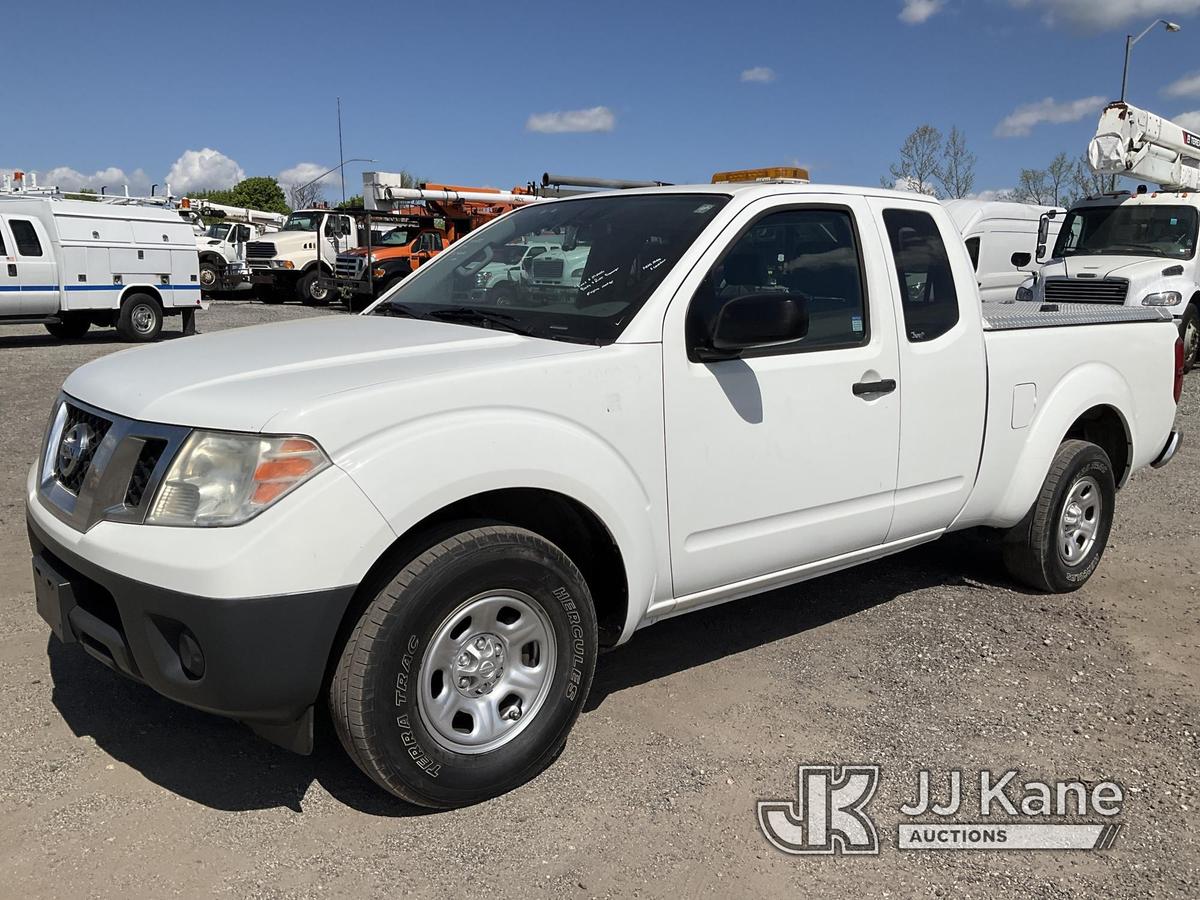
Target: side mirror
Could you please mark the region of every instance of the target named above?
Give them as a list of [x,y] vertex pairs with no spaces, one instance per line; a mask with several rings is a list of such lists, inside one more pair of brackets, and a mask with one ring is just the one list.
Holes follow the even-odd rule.
[[1046,256],[1050,220],[1056,216],[1057,210],[1050,210],[1049,212],[1043,213],[1039,220],[1037,239],[1036,259],[1040,262]]
[[1012,265],[1016,268],[1020,269],[1029,265],[1032,260],[1031,254],[1027,252],[1014,252],[1010,259]]
[[744,351],[782,345],[801,339],[807,335],[809,324],[806,296],[801,294],[777,293],[762,293],[735,297],[725,302],[717,312],[707,336],[701,335],[699,345],[693,348],[693,355],[697,361],[712,361],[737,358]]

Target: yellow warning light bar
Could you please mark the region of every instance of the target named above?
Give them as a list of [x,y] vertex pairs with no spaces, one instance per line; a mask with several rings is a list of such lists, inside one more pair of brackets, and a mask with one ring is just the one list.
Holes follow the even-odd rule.
[[712,177],[712,184],[723,183],[764,182],[775,181],[794,181],[808,183],[810,179],[808,170],[801,167],[792,167],[782,166],[721,172],[715,173]]

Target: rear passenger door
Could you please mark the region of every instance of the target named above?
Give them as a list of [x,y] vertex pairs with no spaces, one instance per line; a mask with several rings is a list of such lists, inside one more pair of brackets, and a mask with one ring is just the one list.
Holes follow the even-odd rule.
[[7,228],[6,241],[10,240],[4,260],[4,284],[17,286],[17,312],[24,315],[49,315],[58,313],[60,296],[56,266],[48,237],[40,221],[26,216],[8,215],[3,218]]
[[898,540],[943,529],[951,523],[966,502],[974,483],[981,455],[987,398],[986,360],[975,275],[964,243],[941,208],[927,202],[877,198],[870,201],[881,223],[885,250],[893,271],[891,289],[895,302],[901,385],[900,438],[894,517],[886,540]]

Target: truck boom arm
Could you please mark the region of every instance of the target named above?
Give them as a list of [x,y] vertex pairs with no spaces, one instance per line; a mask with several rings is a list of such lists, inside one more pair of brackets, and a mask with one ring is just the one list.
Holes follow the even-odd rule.
[[1096,132],[1088,147],[1088,161],[1093,170],[1100,174],[1125,176],[1142,180],[1168,188],[1200,190],[1200,137],[1163,117],[1117,100],[1109,104],[1102,113]]

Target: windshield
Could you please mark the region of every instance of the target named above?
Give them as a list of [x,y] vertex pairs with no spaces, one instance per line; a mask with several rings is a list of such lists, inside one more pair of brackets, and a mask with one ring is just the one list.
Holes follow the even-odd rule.
[[1191,259],[1195,251],[1198,215],[1195,207],[1178,205],[1122,204],[1118,205],[1077,208],[1069,212],[1054,247],[1054,257],[1103,254],[1165,257],[1176,259]]
[[[517,210],[487,228],[456,243],[387,296],[375,313],[449,319],[467,324],[502,328],[539,337],[600,344],[613,342],[689,246],[730,198],[720,194],[654,194],[587,198],[535,204]],[[477,272],[509,252],[505,244],[545,242],[548,235],[560,243],[537,256],[504,293],[481,296],[475,291]]]
[[215,223],[208,226],[205,234],[210,238],[220,240],[224,240],[232,227],[232,223]]
[[373,234],[372,239],[375,246],[403,246],[409,242],[409,237],[407,229],[395,228],[381,234]]
[[283,231],[316,231],[320,223],[322,217],[322,213],[292,213],[287,218],[282,228]]

